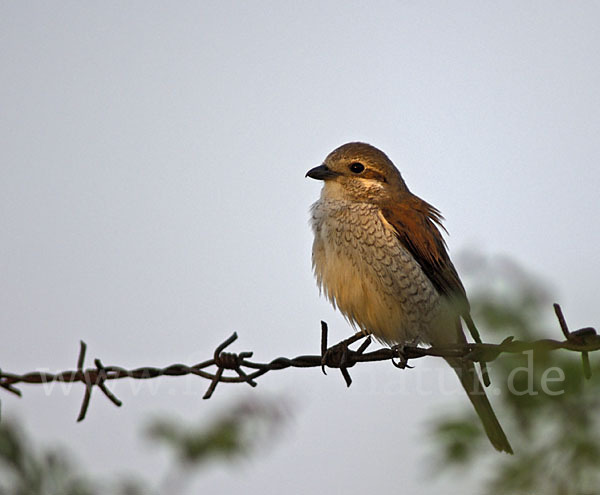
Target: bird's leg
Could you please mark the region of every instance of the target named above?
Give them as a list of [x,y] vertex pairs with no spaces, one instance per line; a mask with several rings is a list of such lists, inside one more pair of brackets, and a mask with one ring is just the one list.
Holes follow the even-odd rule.
[[[406,344],[398,344],[392,347],[392,350],[399,359],[397,363],[392,357],[392,364],[396,367],[400,369],[404,369],[408,368],[411,369],[415,367],[408,365],[408,358],[407,358],[404,350]],[[416,345],[411,343],[410,345]]]

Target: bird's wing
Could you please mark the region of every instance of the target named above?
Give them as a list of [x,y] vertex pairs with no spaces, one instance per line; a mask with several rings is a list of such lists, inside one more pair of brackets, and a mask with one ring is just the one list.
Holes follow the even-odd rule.
[[[414,258],[439,292],[447,296],[455,304],[457,312],[465,321],[472,337],[477,343],[481,343],[480,335],[470,315],[470,308],[466,293],[458,274],[448,255],[446,244],[438,228],[445,230],[442,224],[443,217],[436,208],[409,192],[410,196],[381,209],[382,216],[393,229],[398,239]],[[490,382],[485,363],[481,363],[484,384],[489,387]],[[459,322],[458,341],[466,341]]]
[[387,205],[381,209],[382,216],[393,229],[398,239],[414,258],[439,292],[456,301],[460,315],[469,315],[469,305],[464,287],[448,254],[446,244],[439,229],[445,230],[442,224],[443,217],[436,208],[417,197],[411,194],[397,202]]

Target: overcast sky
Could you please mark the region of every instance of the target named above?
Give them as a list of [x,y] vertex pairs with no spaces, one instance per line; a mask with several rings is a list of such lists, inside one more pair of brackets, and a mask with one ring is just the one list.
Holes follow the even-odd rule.
[[[3,339],[0,362],[3,371],[74,368],[80,339],[89,343],[88,358],[126,367],[202,362],[234,329],[241,335],[235,350],[254,350],[257,360],[319,352],[319,320],[330,322],[333,341],[349,336],[351,329],[318,293],[311,273],[308,207],[318,197],[320,184],[303,176],[336,146],[360,139],[382,148],[398,166],[411,190],[439,208],[445,216],[452,256],[472,248],[488,256],[507,255],[541,277],[558,298],[572,327],[598,325],[600,146],[600,4],[596,2],[420,2],[299,2],[11,1],[0,1],[0,323]],[[443,364],[429,358],[409,372],[398,372],[388,363],[353,369],[354,386],[347,390],[338,372],[323,377],[318,370],[291,370],[264,376],[255,391],[244,385],[219,387],[210,402],[201,399],[207,384],[199,379],[167,379],[145,384],[110,384],[125,405],[119,409],[95,394],[86,421],[75,424],[83,389],[45,394],[41,387],[23,386],[23,399],[1,394],[3,416],[20,418],[38,442],[67,444],[86,467],[99,475],[132,470],[156,481],[165,472],[165,456],[139,438],[144,422],[160,413],[203,422],[242,397],[288,397],[296,413],[280,438],[253,460],[232,467],[210,466],[197,482],[208,493],[325,493],[334,489],[349,494],[402,489],[408,493],[438,494],[441,484],[428,482],[426,422],[432,411],[460,408],[466,399]],[[454,394],[416,393],[434,385],[442,372]],[[478,491],[469,478],[445,483],[468,495]]]

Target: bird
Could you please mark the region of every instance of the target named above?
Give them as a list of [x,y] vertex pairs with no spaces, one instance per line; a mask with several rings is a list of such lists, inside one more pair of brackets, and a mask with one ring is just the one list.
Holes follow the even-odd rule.
[[[305,176],[323,181],[320,198],[312,205],[310,222],[313,230],[312,265],[319,289],[353,326],[365,335],[372,335],[384,344],[397,346],[412,344],[439,346],[466,343],[463,321],[479,343],[479,335],[470,313],[470,306],[465,289],[451,260],[441,230],[447,233],[441,212],[409,190],[400,172],[384,152],[373,146],[362,142],[349,142],[330,152],[322,164],[309,170]],[[512,454],[513,450],[490,404],[473,362],[466,359],[449,357],[445,359],[455,371],[475,410],[491,443],[496,450]]]

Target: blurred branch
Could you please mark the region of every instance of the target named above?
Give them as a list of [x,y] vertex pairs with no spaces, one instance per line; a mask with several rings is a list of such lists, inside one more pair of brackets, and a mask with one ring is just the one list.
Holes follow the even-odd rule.
[[[162,376],[182,376],[191,374],[211,381],[203,399],[212,397],[218,383],[246,383],[254,388],[257,384],[255,380],[268,372],[292,367],[297,368],[321,367],[324,373],[326,367],[340,369],[348,387],[352,382],[348,369],[358,363],[390,360],[399,368],[406,368],[408,360],[429,356],[462,358],[482,363],[492,361],[503,353],[520,353],[530,350],[550,351],[560,349],[581,353],[585,376],[591,377],[588,353],[600,349],[600,337],[594,328],[589,327],[570,332],[559,305],[555,303],[554,308],[565,339],[561,341],[550,339],[531,341],[519,341],[509,337],[499,344],[471,343],[426,348],[410,345],[402,345],[365,352],[373,340],[359,333],[331,347],[327,345],[328,328],[326,322],[322,322],[321,355],[304,355],[291,358],[279,357],[267,363],[251,362],[252,352],[245,351],[238,353],[224,352],[237,338],[237,333],[233,334],[216,348],[211,359],[194,365],[174,364],[164,368],[143,367],[130,370],[116,366],[104,366],[99,359],[94,359],[95,368],[84,369],[86,345],[82,340],[76,370],[54,373],[37,371],[23,374],[17,374],[0,371],[0,387],[19,396],[20,392],[14,385],[18,383],[43,384],[55,381],[68,383],[81,382],[85,384],[85,392],[77,421],[84,420],[89,405],[93,388],[98,387],[103,394],[118,407],[122,402],[106,387],[106,381],[125,378],[150,379]],[[364,338],[365,339],[356,351],[348,346]],[[225,375],[226,369],[236,373]],[[216,371],[206,371],[211,367],[216,367]]]
[[99,478],[84,470],[74,461],[75,456],[62,445],[50,446],[40,445],[26,434],[21,424],[12,418],[0,424],[0,495],[148,495],[193,493],[184,489],[192,480],[195,471],[212,460],[232,461],[236,459],[247,458],[266,440],[273,439],[278,427],[287,419],[289,409],[281,398],[265,400],[264,396],[259,401],[249,398],[239,399],[208,421],[196,425],[178,418],[156,417],[146,427],[145,436],[156,444],[161,444],[169,449],[171,453],[168,467],[158,485],[132,473],[124,473],[108,476],[105,472]]

